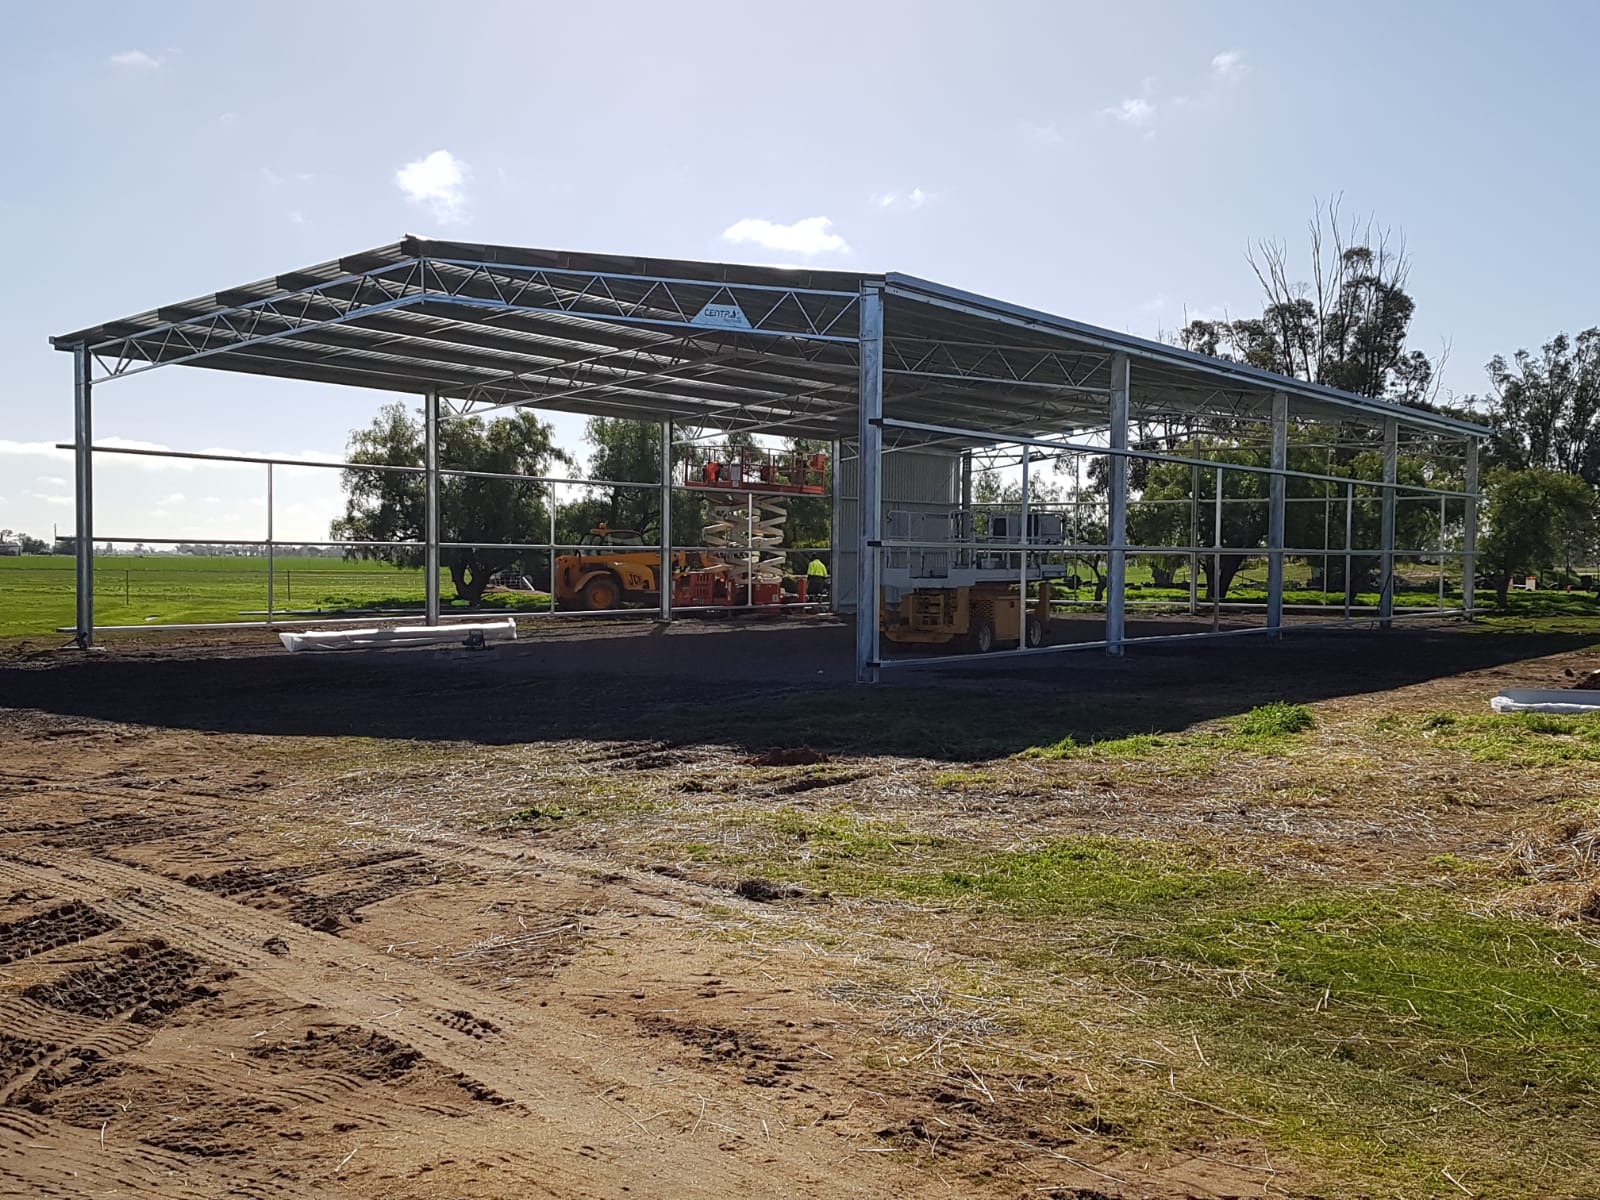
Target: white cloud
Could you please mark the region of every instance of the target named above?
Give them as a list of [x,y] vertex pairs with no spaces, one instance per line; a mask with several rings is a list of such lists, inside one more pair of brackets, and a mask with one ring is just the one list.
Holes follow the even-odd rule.
[[291,210],[287,215],[289,222],[295,225],[303,225],[306,221],[305,214],[300,210]]
[[180,492],[174,492],[162,497],[157,501],[157,505],[164,506],[179,504],[185,500],[184,494]]
[[37,456],[69,462],[73,458],[70,451],[57,449],[53,443],[45,442],[23,442],[0,438],[0,456]]
[[1235,82],[1248,71],[1248,66],[1245,62],[1243,52],[1238,50],[1228,50],[1216,54],[1211,61],[1211,73],[1216,78]]
[[1021,128],[1025,138],[1037,144],[1044,146],[1052,146],[1059,145],[1063,139],[1060,131],[1055,120],[1043,123],[1024,122]]
[[469,169],[467,165],[454,157],[448,150],[440,149],[398,169],[395,174],[395,182],[409,202],[427,207],[440,223],[451,223],[460,220],[466,203],[465,184]]
[[49,494],[37,492],[28,492],[24,494],[30,499],[49,505],[57,507],[71,507],[75,504],[73,495]]
[[142,70],[152,70],[161,67],[161,60],[138,49],[133,49],[111,55],[109,61],[119,67]]
[[1148,128],[1155,120],[1157,113],[1156,107],[1150,100],[1140,97],[1123,99],[1119,105],[1103,110],[1103,114],[1114,118],[1121,122],[1137,128]]
[[69,486],[69,481],[65,478],[57,476],[39,476],[36,481],[47,486],[58,487],[62,487]]
[[767,249],[796,253],[808,256],[826,252],[849,253],[849,246],[840,235],[829,232],[832,222],[828,217],[819,216],[800,219],[789,225],[784,225],[758,218],[744,218],[723,231],[723,239],[737,244],[752,242]]
[[896,192],[875,193],[871,198],[877,207],[886,209],[896,207],[919,208],[935,198],[934,194],[925,191],[919,187],[915,187],[910,192],[903,194]]
[[[166,470],[191,471],[198,464],[193,460],[117,454],[119,455],[96,456],[96,470],[102,470],[109,463],[123,464],[139,470],[162,471]],[[162,444],[112,435],[96,439],[95,445],[110,448],[166,452],[172,448]]]

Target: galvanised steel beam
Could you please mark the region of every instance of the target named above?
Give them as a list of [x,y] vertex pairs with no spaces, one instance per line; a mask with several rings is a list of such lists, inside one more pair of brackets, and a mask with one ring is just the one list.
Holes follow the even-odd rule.
[[858,683],[875,683],[879,680],[880,622],[879,567],[882,517],[881,508],[884,295],[881,286],[863,285],[859,307],[859,349],[860,363],[858,432],[857,543],[857,577],[855,639],[855,676]]
[[1286,513],[1286,471],[1288,467],[1288,396],[1282,391],[1273,394],[1272,413],[1269,489],[1268,562],[1268,589],[1267,628],[1278,631],[1282,627],[1284,580],[1284,552]]
[[74,403],[75,435],[74,446],[76,518],[74,543],[76,576],[76,645],[85,650],[93,645],[94,620],[93,469],[92,399],[91,366],[87,349],[80,345],[74,352]]
[[433,626],[439,625],[440,597],[439,464],[438,460],[439,394],[435,388],[426,392],[424,418],[425,520],[425,625]]
[[727,284],[421,258],[383,265],[291,292],[207,312],[171,310],[171,319],[159,326],[114,337],[88,347],[104,378],[123,377],[165,365],[189,363],[257,344],[290,338],[382,313],[427,304],[445,304],[488,313],[548,313],[608,325],[627,324],[843,343],[856,341],[846,322],[858,302],[857,294],[762,285]]
[[1475,438],[1468,438],[1465,449],[1465,474],[1464,489],[1467,494],[1465,500],[1462,558],[1463,574],[1463,610],[1469,620],[1475,616],[1475,586],[1477,555],[1478,494],[1479,490],[1479,441]]
[[1107,654],[1121,657],[1125,633],[1126,521],[1128,498],[1128,429],[1131,383],[1129,357],[1119,352],[1112,356],[1111,374],[1109,448],[1112,452],[1108,464],[1107,582],[1106,591],[1106,632]]
[[1398,471],[1398,421],[1394,418],[1386,418],[1383,423],[1383,483],[1381,503],[1381,553],[1380,628],[1390,629],[1393,615],[1395,582],[1394,577],[1396,526],[1396,487]]
[[1108,355],[1036,347],[1002,346],[898,336],[885,339],[885,374],[1001,384],[1014,387],[1035,387],[1106,393],[1106,384],[1093,385],[1088,381],[1105,369]]

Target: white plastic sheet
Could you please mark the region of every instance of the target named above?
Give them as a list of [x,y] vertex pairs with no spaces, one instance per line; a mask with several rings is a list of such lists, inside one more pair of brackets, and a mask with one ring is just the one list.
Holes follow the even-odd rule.
[[1600,690],[1578,689],[1505,689],[1491,699],[1490,704],[1496,713],[1539,712],[1569,714],[1600,714]]

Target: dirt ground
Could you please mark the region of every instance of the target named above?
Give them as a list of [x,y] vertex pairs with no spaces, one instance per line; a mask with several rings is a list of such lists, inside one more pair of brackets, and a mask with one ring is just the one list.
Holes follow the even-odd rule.
[[[764,700],[839,695],[850,631],[823,623],[814,628],[569,631],[500,649],[288,657],[262,639],[122,642],[97,655],[15,646],[0,661],[0,1194],[54,1197],[776,1197],[1028,1195],[1159,1198],[1305,1194],[1294,1164],[1234,1124],[1201,1111],[1188,1144],[1153,1146],[1097,1123],[1091,1089],[1058,1059],[1000,1080],[956,1055],[908,1062],[907,1041],[1003,1020],[976,1001],[868,986],[866,959],[916,964],[941,952],[901,933],[865,934],[852,904],[811,896],[800,910],[740,895],[735,878],[683,862],[651,862],[603,824],[553,829],[535,819],[571,786],[621,786],[639,812],[710,779],[720,794],[834,788],[913,820],[918,796],[906,777],[973,758],[955,743],[901,753],[863,727],[858,747],[835,747],[826,783],[785,784],[809,740],[765,715]],[[1378,634],[1300,635],[1283,643],[1150,649],[1118,662],[1090,652],[1004,675],[974,668],[926,681],[976,710],[1026,713],[1062,702],[1105,711],[1109,733],[1181,728],[1273,698],[1316,703],[1334,712],[1374,705],[1477,705],[1506,684],[1556,685],[1563,666],[1583,663],[1589,638],[1481,636],[1443,627]],[[1352,873],[1406,870],[1442,845],[1486,852],[1507,835],[1493,804],[1465,805],[1416,820],[1322,797],[1239,814],[1240,833],[1294,828]],[[1055,815],[1079,828],[1208,827],[1234,811],[1225,798],[1154,787],[1138,811],[1086,782],[1082,795],[1055,795]],[[1037,737],[1021,717],[1013,737],[1000,721],[982,756],[1005,757]],[[882,712],[914,711],[918,693],[885,687]],[[777,747],[776,766],[750,774],[748,759]]]

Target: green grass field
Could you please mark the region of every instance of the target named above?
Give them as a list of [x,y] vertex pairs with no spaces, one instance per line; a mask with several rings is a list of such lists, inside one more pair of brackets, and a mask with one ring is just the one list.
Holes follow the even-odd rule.
[[[242,613],[264,611],[267,604],[267,565],[265,559],[224,557],[116,557],[96,559],[96,623],[107,625],[214,622],[259,619]],[[424,577],[421,569],[399,569],[383,563],[308,557],[278,557],[275,562],[275,610],[324,610],[369,607],[420,607],[424,599]],[[73,560],[60,556],[0,558],[0,636],[43,636],[74,622],[74,578]],[[446,599],[453,594],[447,575],[440,586]]]
[[[267,607],[267,562],[259,557],[108,556],[96,560],[96,622],[105,626],[257,620]],[[368,608],[421,608],[425,590],[422,570],[369,561],[281,556],[275,560],[274,610],[286,615],[296,611],[327,612]],[[0,557],[0,637],[49,636],[74,620],[74,566],[65,556]],[[1174,611],[1187,604],[1187,580],[1180,572],[1177,588],[1155,589],[1148,565],[1135,556],[1128,566],[1128,606]],[[1508,616],[1590,615],[1597,609],[1594,597],[1548,593],[1514,593]],[[1428,609],[1438,606],[1437,584],[1426,580],[1434,566],[1404,565],[1395,604],[1401,609]],[[1286,603],[1343,605],[1343,593],[1306,590],[1312,567],[1306,562],[1291,562],[1286,567]],[[1251,560],[1235,577],[1228,602],[1265,604],[1266,562]],[[1080,608],[1095,608],[1093,583],[1085,577],[1078,589],[1056,588],[1057,599]],[[548,603],[540,599],[490,595],[485,608],[539,608]],[[1446,606],[1460,605],[1459,579],[1446,578]],[[1378,595],[1366,592],[1354,597],[1357,609],[1376,609]],[[441,579],[441,594],[449,605],[454,589],[446,573]],[[1480,605],[1492,612],[1492,596],[1480,595]],[[1202,583],[1200,611],[1209,611]]]

